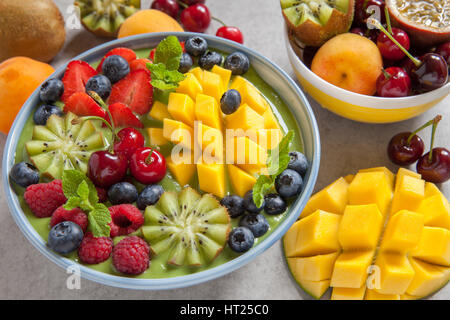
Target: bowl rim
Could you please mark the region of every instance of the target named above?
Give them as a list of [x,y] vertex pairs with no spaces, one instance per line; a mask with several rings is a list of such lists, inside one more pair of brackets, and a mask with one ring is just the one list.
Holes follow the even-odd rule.
[[[284,32],[285,42],[290,60],[294,59],[295,63],[300,69],[293,66],[297,71],[308,77],[308,80],[312,80],[311,83],[315,87],[320,90],[339,99],[355,104],[354,100],[358,100],[357,106],[379,109],[399,109],[408,108],[424,104],[437,99],[441,97],[445,98],[446,95],[450,94],[450,80],[443,86],[437,89],[421,94],[404,97],[382,97],[365,95],[346,90],[332,84],[315,74],[311,69],[307,67],[294,51],[288,36],[288,30],[286,24],[284,27]],[[336,97],[334,93],[340,96]]]
[[[310,168],[307,173],[307,182],[302,193],[291,206],[290,212],[270,235],[254,248],[232,260],[226,262],[218,266],[202,271],[178,277],[155,279],[134,278],[109,274],[104,272],[95,270],[55,253],[48,248],[41,237],[28,220],[21,208],[18,197],[10,186],[9,173],[14,161],[18,141],[24,124],[34,105],[33,101],[37,98],[39,91],[39,86],[24,104],[16,117],[8,135],[5,145],[3,158],[2,181],[9,210],[19,228],[25,236],[43,255],[56,264],[67,270],[79,270],[83,278],[105,285],[122,288],[142,290],[162,290],[179,288],[199,284],[225,275],[241,267],[269,248],[284,235],[284,234],[297,219],[313,191],[316,182],[320,164],[321,149],[319,129],[312,109],[303,92],[289,75],[278,66],[262,55],[251,49],[232,41],[214,36],[204,34],[200,35],[215,45],[229,46],[231,50],[238,50],[247,54],[254,59],[270,68],[289,88],[297,97],[302,105],[306,120],[312,132],[312,141],[311,152],[312,156]],[[181,39],[199,34],[186,32],[162,32],[160,33],[142,34],[119,39],[105,43],[90,49],[71,59],[59,67],[49,78],[58,75],[62,75],[68,63],[73,60],[83,60],[90,56],[102,51],[119,46],[127,46],[154,38],[163,38],[173,34]],[[292,112],[292,107],[287,103],[288,108]],[[71,269],[76,266],[80,269]],[[300,132],[305,132],[301,130],[299,125]]]

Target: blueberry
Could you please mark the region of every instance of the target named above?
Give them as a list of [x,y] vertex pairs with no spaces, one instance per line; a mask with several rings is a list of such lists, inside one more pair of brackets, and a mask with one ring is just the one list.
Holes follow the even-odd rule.
[[266,214],[273,215],[277,215],[282,213],[286,211],[287,205],[286,201],[279,195],[274,193],[269,194],[265,195],[264,200],[265,198],[265,204],[264,209]]
[[269,224],[265,217],[263,215],[259,214],[249,214],[245,216],[240,220],[239,224],[241,227],[245,227],[249,229],[250,229],[254,236],[255,237],[260,237],[264,235],[268,230],[269,228]]
[[240,216],[244,214],[245,213],[244,200],[243,198],[236,195],[230,195],[232,196],[227,196],[223,198],[220,202],[221,205],[227,208],[229,214],[231,218],[235,218]]
[[276,178],[275,183],[275,187],[280,196],[284,198],[290,198],[299,195],[302,190],[303,186],[303,180],[299,173],[291,169],[286,169]]
[[250,63],[248,57],[244,54],[240,52],[235,52],[231,54],[225,59],[224,67],[227,69],[231,70],[233,75],[241,75],[247,72],[250,66]]
[[48,236],[48,244],[49,248],[58,253],[62,254],[66,254],[71,252],[77,249],[81,243],[83,236],[83,232],[80,226],[70,221],[64,221],[52,227]]
[[208,70],[212,69],[214,65],[221,65],[223,61],[223,57],[220,53],[213,51],[208,51],[201,56],[198,61],[198,65],[203,69]]
[[236,90],[234,89],[230,89],[223,94],[220,101],[221,107],[222,112],[227,115],[234,113],[239,107],[241,103],[241,97],[240,93]]
[[236,252],[241,253],[248,251],[253,246],[254,242],[254,236],[251,230],[245,227],[236,227],[230,232],[228,242],[229,246],[232,250]]
[[193,61],[191,57],[188,53],[183,53],[183,55],[181,57],[180,63],[178,71],[182,73],[184,73],[188,72],[191,68],[193,64]]
[[89,91],[93,91],[97,93],[103,100],[106,100],[109,96],[111,92],[111,81],[106,76],[102,75],[95,75],[88,80],[86,84],[86,92],[89,93]]
[[302,153],[298,151],[294,151],[289,153],[290,159],[290,161],[288,165],[288,169],[291,169],[296,171],[303,177],[304,177],[309,166],[308,161],[303,153]]
[[264,201],[262,205],[262,206],[258,208],[254,202],[253,199],[253,191],[251,190],[247,192],[244,197],[244,206],[247,211],[251,213],[258,213],[262,210],[264,206]]
[[128,182],[120,182],[111,186],[108,191],[108,198],[110,202],[114,205],[131,203],[135,202],[138,197],[138,193],[136,187],[132,184]]
[[147,185],[142,191],[139,195],[137,199],[137,207],[142,210],[145,210],[147,206],[153,205],[157,203],[164,191],[163,187],[159,185]]
[[23,162],[19,162],[14,165],[11,170],[9,175],[11,180],[22,187],[26,188],[31,185],[39,183],[39,173],[36,167],[29,163]]
[[46,125],[47,121],[50,117],[51,115],[55,114],[59,116],[63,116],[63,112],[62,111],[59,107],[51,105],[42,105],[37,108],[37,109],[34,114],[33,119],[36,125]]
[[195,57],[197,57],[205,53],[208,48],[208,44],[204,38],[197,36],[196,36],[188,38],[185,42],[185,48],[186,52]]
[[105,76],[113,83],[117,82],[126,76],[130,72],[130,68],[128,63],[123,57],[116,55],[111,55],[104,60],[102,67],[102,71]]
[[62,95],[64,91],[64,86],[62,81],[58,79],[50,79],[43,83],[42,85],[39,92],[40,98],[44,103],[51,104],[59,100]]

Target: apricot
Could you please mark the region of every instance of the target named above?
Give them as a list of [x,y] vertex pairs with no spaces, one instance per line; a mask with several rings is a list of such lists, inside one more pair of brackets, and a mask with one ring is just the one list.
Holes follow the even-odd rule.
[[162,32],[182,32],[184,31],[180,24],[174,19],[170,16],[158,10],[148,9],[150,10],[143,10],[139,11],[131,16],[125,20],[119,30],[118,37],[119,38],[145,33]]
[[330,83],[340,88],[364,95],[373,95],[376,91],[376,81],[382,71],[383,64],[382,57],[376,45],[370,40],[362,36],[350,33],[346,33],[337,36],[327,41],[317,52],[312,61],[311,70],[320,77]]
[[17,114],[22,106],[29,97],[41,84],[47,78],[54,72],[53,66],[25,57],[15,57],[4,61],[0,65],[0,131],[7,134]]

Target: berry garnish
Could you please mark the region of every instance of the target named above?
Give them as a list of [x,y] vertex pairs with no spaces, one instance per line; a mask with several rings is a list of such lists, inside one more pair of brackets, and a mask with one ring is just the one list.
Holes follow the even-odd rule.
[[237,195],[231,195],[223,198],[220,202],[221,205],[227,208],[228,213],[232,219],[240,216],[244,214],[245,212],[244,199]]
[[166,162],[164,156],[156,150],[149,148],[138,148],[132,155],[130,161],[130,171],[134,178],[141,183],[146,184],[152,184],[157,183],[163,179],[166,173]]
[[265,217],[263,215],[250,213],[242,217],[239,223],[240,226],[248,228],[253,233],[254,237],[260,237],[264,235],[268,230],[269,228],[269,224]]
[[143,58],[144,59],[137,59],[130,62],[130,72],[137,70],[143,70],[150,74],[150,70],[147,68],[147,64],[152,62],[151,60]]
[[293,152],[289,152],[289,154],[290,160],[287,168],[290,169],[297,171],[302,177],[302,179],[305,175],[309,167],[309,164],[307,159],[305,155],[302,153],[298,151],[291,151]]
[[149,185],[145,187],[139,195],[137,199],[137,205],[140,210],[145,210],[147,206],[153,205],[157,203],[164,192],[164,191],[163,187],[157,184],[152,184],[154,185]]
[[118,102],[110,105],[108,109],[114,122],[117,127],[131,126],[137,128],[143,128],[144,126],[140,120],[127,105],[122,103]]
[[225,68],[231,70],[233,75],[241,75],[247,72],[250,66],[250,63],[248,57],[244,54],[240,52],[235,52],[231,54],[225,59],[224,66]]
[[62,80],[64,88],[64,92],[61,97],[61,99],[65,104],[67,101],[74,93],[81,92],[85,93],[85,86],[88,80],[93,76],[97,75],[97,71],[92,68],[89,64],[83,61],[76,60],[70,62],[67,67],[64,74]]
[[223,61],[223,57],[220,53],[213,51],[209,51],[200,56],[200,57],[198,61],[198,65],[202,68],[206,70],[210,70],[212,69],[214,65],[221,65]]
[[191,68],[193,64],[193,61],[189,53],[183,53],[180,60],[180,63],[178,71],[182,73],[184,73],[188,72]]
[[239,107],[241,103],[241,97],[240,92],[234,89],[231,89],[227,91],[222,95],[220,102],[222,112],[227,115],[234,113]]
[[106,58],[103,63],[102,67],[102,71],[105,76],[112,82],[110,83],[115,83],[122,79],[129,74],[130,70],[129,63],[122,57],[118,55],[111,55]]
[[111,186],[108,191],[108,198],[111,204],[115,205],[124,204],[128,204],[132,203],[136,201],[138,197],[138,192],[135,186],[128,182],[120,182]]
[[185,48],[186,52],[195,57],[197,57],[205,53],[208,48],[208,45],[205,39],[199,36],[189,37],[185,42]]
[[59,100],[61,97],[64,91],[64,85],[62,81],[58,79],[50,79],[45,82],[41,86],[39,93],[41,101],[42,101],[47,104],[51,104]]
[[249,190],[244,196],[244,207],[248,212],[253,213],[258,213],[263,210],[264,206],[264,200],[263,203],[260,207],[257,207],[253,199],[253,190]]
[[136,59],[137,59],[136,53],[131,49],[123,47],[119,47],[111,50],[103,57],[97,68],[97,72],[101,73],[104,61],[107,57],[114,55],[116,55],[120,56],[126,60],[129,64]]
[[104,100],[108,98],[111,92],[111,84],[110,79],[103,75],[95,75],[88,80],[86,84],[86,92],[93,91],[97,93]]
[[181,22],[187,31],[202,33],[207,29],[210,24],[211,20],[211,16],[208,8],[202,4],[198,3],[185,8],[181,13],[180,18]]
[[70,98],[68,98],[64,108],[64,112],[71,112],[79,116],[94,116],[103,118],[107,118],[105,109],[104,109],[98,104],[96,102],[91,96],[84,92],[78,92],[73,94]]
[[265,203],[264,210],[266,214],[271,215],[277,215],[282,213],[286,211],[287,207],[287,203],[286,202],[280,195],[273,193],[265,195],[264,200],[265,198]]
[[159,10],[171,16],[175,19],[177,19],[180,6],[179,6],[177,1],[175,0],[154,0],[151,5],[151,8],[154,9]]
[[97,264],[107,260],[110,256],[112,252],[113,248],[113,240],[109,237],[94,237],[92,233],[88,232],[84,237],[78,249],[78,255],[80,259],[83,263],[90,264]]
[[55,210],[51,216],[50,225],[52,227],[64,221],[70,221],[75,223],[80,226],[84,233],[87,229],[88,225],[88,219],[86,214],[79,208],[75,208],[71,210],[67,210],[63,207],[65,206],[61,206]]
[[122,180],[126,174],[128,165],[128,161],[126,157],[121,153],[117,153],[113,154],[107,151],[98,151],[93,153],[89,159],[88,166],[88,176],[96,186],[107,188],[112,185]]
[[410,78],[406,72],[403,68],[395,67],[391,67],[383,70],[382,74],[378,77],[376,85],[377,89],[377,94],[381,97],[404,97],[409,95],[411,88],[411,82]]
[[57,208],[65,204],[67,200],[65,196],[62,188],[62,184],[61,180],[57,179],[52,181],[48,183],[44,183],[34,184],[27,187],[24,195],[24,199],[31,211],[35,216],[39,218],[50,217]]
[[38,171],[36,167],[29,163],[25,162],[19,162],[14,165],[11,170],[9,175],[10,179],[21,187],[26,188],[31,185],[39,183],[40,176]]
[[137,275],[142,273],[149,267],[150,259],[149,255],[150,251],[148,244],[142,239],[136,236],[130,236],[132,237],[127,237],[122,240],[116,245],[114,246],[112,256],[113,264],[117,271],[127,274]]
[[110,212],[112,221],[111,219],[110,228],[111,226],[110,236],[113,237],[127,235],[136,231],[144,222],[144,217],[140,210],[131,204],[122,204],[118,205],[115,205],[108,208]]
[[120,153],[124,154],[127,159],[129,159],[136,149],[144,147],[145,140],[143,135],[137,130],[131,127],[127,127],[119,131],[117,134],[119,140],[115,142],[114,147],[114,153]]
[[34,123],[37,125],[41,125],[45,126],[47,122],[47,121],[51,115],[55,114],[59,116],[63,116],[63,112],[62,111],[59,107],[52,105],[40,105],[36,110],[33,116]]
[[254,243],[254,236],[251,230],[245,227],[236,227],[231,231],[229,235],[228,244],[231,249],[236,252],[241,253],[245,252],[252,248],[252,247]]
[[290,198],[299,195],[303,188],[303,180],[299,173],[291,169],[286,169],[276,178],[275,183],[275,187],[280,196],[284,198]]
[[77,249],[81,243],[83,238],[83,232],[80,226],[73,222],[69,221],[64,221],[52,227],[50,231],[48,236],[48,240],[47,244],[50,249],[58,253],[63,254],[67,254]]

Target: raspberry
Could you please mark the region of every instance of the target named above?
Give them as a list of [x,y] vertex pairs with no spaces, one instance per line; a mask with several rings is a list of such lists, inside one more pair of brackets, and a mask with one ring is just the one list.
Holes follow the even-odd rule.
[[112,220],[110,224],[111,229],[110,234],[111,237],[127,235],[137,230],[144,222],[144,217],[140,210],[133,205],[129,204],[123,204],[109,207],[109,212],[110,210]]
[[97,192],[100,204],[101,203],[103,203],[107,201],[107,191],[105,189],[98,187],[96,187]]
[[107,260],[110,256],[113,249],[113,242],[111,238],[107,237],[101,237],[95,238],[90,231],[88,232],[83,239],[78,250],[78,255],[81,261],[87,264],[97,264]]
[[54,180],[49,183],[42,183],[29,186],[26,190],[24,194],[24,198],[34,215],[40,218],[46,217],[50,217],[55,210],[66,202],[67,200],[63,192],[61,180]]
[[121,240],[118,244],[114,246],[112,255],[113,263],[114,267],[120,272],[127,274],[131,274],[135,275],[143,273],[149,266],[149,246],[144,240],[139,237],[135,236],[131,236]]
[[87,216],[81,209],[77,208],[76,208],[72,210],[67,210],[62,206],[61,206],[55,210],[52,215],[50,222],[50,226],[52,227],[57,224],[64,221],[69,221],[73,222],[77,224],[82,228],[83,232],[85,232],[87,228],[88,224],[88,220]]

